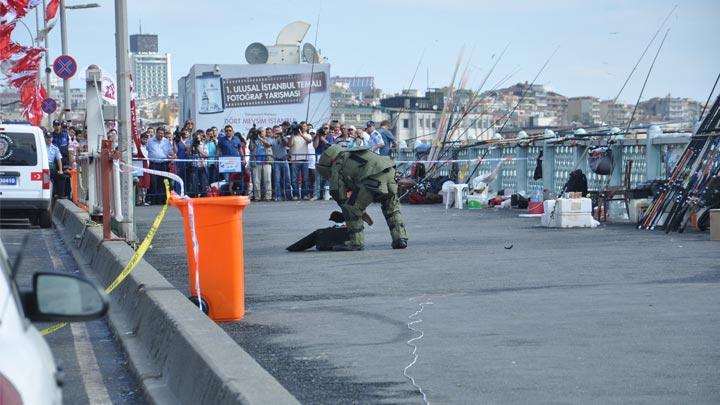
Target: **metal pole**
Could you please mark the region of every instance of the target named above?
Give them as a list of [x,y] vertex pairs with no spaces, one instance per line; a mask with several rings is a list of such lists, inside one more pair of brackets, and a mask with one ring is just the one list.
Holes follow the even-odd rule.
[[[43,25],[45,34],[44,38],[45,56],[45,62],[46,84],[46,88],[49,97],[52,97],[51,91],[50,80],[50,75],[52,71],[50,67],[49,57],[49,51],[48,40],[49,34],[47,31],[46,10],[47,10],[46,0],[43,0]],[[50,129],[52,128],[52,114],[48,114],[47,119],[47,128]]]
[[[132,137],[130,129],[130,103],[128,45],[127,10],[126,0],[115,0],[116,50],[116,70],[118,94],[118,122],[119,148],[121,152],[121,160],[129,164],[132,162]],[[122,226],[125,238],[129,241],[135,241],[134,216],[134,202],[135,204],[132,173],[124,170],[121,174],[122,212],[123,216]]]
[[[60,0],[60,14],[61,36],[61,47],[63,55],[68,55],[67,42],[67,28],[65,10],[65,5],[64,0]],[[70,84],[68,79],[63,79],[63,111],[67,113],[70,111]]]
[[111,155],[112,141],[108,140],[102,140],[100,163],[101,169],[102,201],[103,235],[103,240],[111,240],[111,215],[110,211],[111,203],[111,199],[112,165]]

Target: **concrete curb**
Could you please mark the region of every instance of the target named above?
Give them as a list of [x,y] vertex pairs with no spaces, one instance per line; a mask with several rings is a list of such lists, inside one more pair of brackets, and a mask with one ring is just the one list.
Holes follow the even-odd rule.
[[[195,307],[145,260],[141,260],[133,272],[111,295],[110,325],[127,353],[133,370],[150,402],[157,404],[299,404],[297,400],[218,326]],[[102,242],[102,228],[85,226],[90,216],[67,200],[58,200],[54,206],[53,217],[60,234],[80,264],[87,263],[99,283],[106,286],[119,274],[134,252],[124,241]]]

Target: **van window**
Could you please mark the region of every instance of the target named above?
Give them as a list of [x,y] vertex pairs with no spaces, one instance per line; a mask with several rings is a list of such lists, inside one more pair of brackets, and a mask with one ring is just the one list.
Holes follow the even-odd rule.
[[37,165],[38,153],[38,146],[35,139],[35,134],[31,133],[0,133],[0,166],[33,166]]

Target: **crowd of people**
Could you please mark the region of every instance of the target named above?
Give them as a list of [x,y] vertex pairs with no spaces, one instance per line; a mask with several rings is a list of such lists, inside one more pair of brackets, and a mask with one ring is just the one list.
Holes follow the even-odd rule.
[[[144,166],[143,160],[147,161],[149,169],[174,173],[182,179],[186,193],[192,197],[200,197],[220,195],[247,195],[256,201],[314,200],[327,198],[328,180],[315,171],[316,160],[332,143],[348,147],[366,147],[378,154],[388,156],[397,141],[390,130],[390,121],[382,121],[378,127],[370,120],[364,128],[356,128],[334,120],[317,128],[306,122],[287,122],[271,127],[254,127],[245,134],[238,132],[230,125],[223,126],[221,134],[219,128],[196,129],[193,122],[188,119],[182,128],[170,133],[165,127],[147,128],[140,136],[140,152],[134,146],[133,151],[137,166]],[[146,175],[137,177],[137,205],[164,204],[165,195],[162,176]],[[172,186],[177,190],[179,186],[176,181]],[[109,133],[108,137],[112,140],[115,135]]]

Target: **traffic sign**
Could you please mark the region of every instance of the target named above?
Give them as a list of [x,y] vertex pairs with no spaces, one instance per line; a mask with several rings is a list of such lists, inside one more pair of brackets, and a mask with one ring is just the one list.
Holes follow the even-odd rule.
[[55,59],[53,65],[53,69],[56,75],[62,79],[68,79],[72,77],[77,71],[77,64],[75,60],[71,56],[67,55],[61,55]]
[[57,103],[56,102],[53,98],[47,98],[42,101],[41,107],[44,113],[51,114],[56,111],[57,107]]

